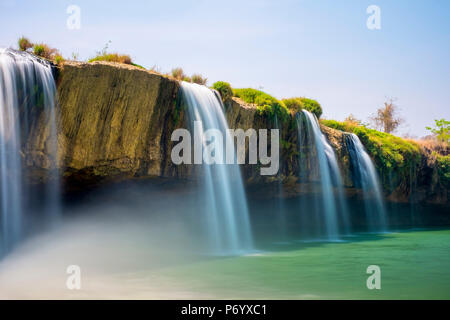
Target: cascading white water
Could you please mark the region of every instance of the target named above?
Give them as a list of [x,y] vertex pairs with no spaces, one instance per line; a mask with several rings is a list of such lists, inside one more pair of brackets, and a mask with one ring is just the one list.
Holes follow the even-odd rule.
[[[252,235],[246,198],[239,166],[235,164],[209,164],[203,163],[201,168],[204,181],[202,193],[205,202],[204,213],[208,222],[208,228],[213,246],[213,253],[221,255],[234,255],[249,252],[252,248]],[[204,86],[190,83],[182,82],[181,87],[182,94],[188,110],[188,120],[192,129],[195,121],[200,121],[202,125],[198,129],[204,148],[208,143],[205,131],[211,129],[219,130],[227,143],[231,143],[232,139],[229,133],[222,102],[215,92]],[[202,152],[200,149],[193,152]],[[237,155],[233,154],[234,160]]]
[[363,191],[366,215],[367,215],[367,222],[370,231],[386,231],[387,227],[387,223],[386,212],[377,174],[371,159],[358,137],[354,133],[346,135],[346,142],[350,157],[352,167],[353,179],[357,187],[361,187]]
[[[31,128],[39,119],[50,126],[46,146],[52,163],[48,168],[54,168],[56,159],[56,148],[55,101],[56,88],[50,64],[30,54],[7,49],[0,49],[0,149],[1,227],[1,233],[0,256],[8,252],[22,239],[24,231],[24,214],[26,210],[27,192],[23,179],[24,173],[22,164],[21,151],[25,146],[25,140],[31,133]],[[57,178],[47,185],[47,190],[43,194],[44,209],[47,216],[54,218],[58,210],[58,199],[57,190],[59,182]]]
[[[349,233],[349,221],[347,213],[347,209],[344,197],[342,180],[334,151],[321,131],[317,118],[307,110],[303,110],[302,113],[297,115],[297,125],[300,144],[302,140],[303,129],[307,131],[309,143],[314,144],[316,157],[320,179],[321,191],[320,207],[323,214],[323,223],[325,227],[326,235],[329,240],[338,240],[341,232],[340,229],[345,233]],[[306,125],[302,125],[303,118]],[[319,224],[321,222],[319,218],[318,220]],[[337,189],[336,194],[334,189]]]

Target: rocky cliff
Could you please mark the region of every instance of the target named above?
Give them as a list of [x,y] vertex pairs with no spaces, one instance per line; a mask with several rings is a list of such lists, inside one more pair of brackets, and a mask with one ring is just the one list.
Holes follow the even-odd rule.
[[182,124],[182,112],[177,109],[178,83],[165,77],[131,66],[97,62],[92,64],[80,63],[66,63],[58,70],[57,81],[59,103],[58,124],[59,166],[67,183],[96,183],[101,180],[125,179],[139,177],[178,176],[178,168],[172,166],[170,160],[170,133]]
[[[59,104],[57,108],[58,130],[58,153],[57,166],[62,174],[66,189],[96,185],[108,181],[147,178],[160,178],[193,179],[193,169],[186,166],[176,166],[169,160],[173,144],[170,139],[173,129],[186,127],[184,107],[180,101],[179,84],[176,80],[132,66],[104,62],[86,63],[68,62],[58,68],[56,74]],[[259,175],[259,165],[242,165],[243,176],[248,185],[274,190],[283,184],[284,196],[294,196],[300,193],[313,191],[319,175],[308,162],[300,164],[299,154],[307,154],[310,150],[298,150],[298,137],[295,115],[291,114],[287,120],[281,122],[260,113],[255,106],[247,105],[235,97],[224,103],[226,115],[230,128],[252,129],[275,128],[281,129],[280,153],[281,157],[280,172],[276,177],[263,177]],[[43,180],[52,162],[49,158],[49,128],[44,119],[35,125],[24,148],[25,164],[31,169],[33,180]],[[335,150],[338,157],[345,184],[351,194],[357,193],[353,185],[343,132],[322,125],[322,130]],[[425,158],[419,171],[423,176],[415,190],[429,190],[419,200],[447,203],[448,191],[433,180],[433,165]],[[394,201],[408,201],[412,189],[403,186],[397,185],[385,193]],[[430,193],[440,196],[429,197]]]

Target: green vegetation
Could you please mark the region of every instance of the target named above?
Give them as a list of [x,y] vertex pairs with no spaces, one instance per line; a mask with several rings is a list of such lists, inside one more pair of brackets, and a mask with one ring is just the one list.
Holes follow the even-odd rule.
[[136,66],[134,67],[138,67],[142,69],[146,69],[146,68],[138,64],[132,62],[131,65]]
[[285,99],[282,99],[282,101],[288,109],[294,111],[294,112],[298,112],[302,110],[303,108],[303,104],[301,100],[301,98],[289,98]]
[[113,53],[108,53],[109,44],[111,44],[111,41],[109,40],[101,51],[96,51],[96,56],[88,60],[89,63],[96,61],[116,62],[117,63],[127,64],[143,68],[142,66],[133,63],[133,62],[130,56],[125,54]]
[[182,105],[183,104],[182,102],[181,95],[177,95],[173,97],[173,103],[174,109],[172,113],[172,119],[175,126],[178,125],[179,122],[181,117]]
[[34,44],[33,50],[34,54],[39,55],[37,56],[42,56],[44,54],[45,50],[45,48],[43,44],[36,44],[35,46]]
[[284,103],[264,92],[255,89],[249,88],[242,89],[233,89],[233,95],[243,100],[244,102],[256,105],[261,116],[265,114],[271,117],[278,117],[279,120],[283,121],[287,118],[288,114],[288,110]]
[[57,64],[60,64],[66,60],[59,54],[56,54],[54,58],[54,62]]
[[322,108],[320,104],[315,100],[307,98],[301,98],[304,108],[312,113],[314,113],[319,119],[322,114]]
[[36,55],[49,60],[54,60],[55,56],[61,56],[58,51],[57,49],[49,47],[47,44],[41,43],[39,44],[34,44],[33,49],[33,53]]
[[417,158],[420,154],[420,149],[418,144],[387,133],[382,132],[352,123],[348,122],[341,122],[333,120],[321,120],[321,123],[329,127],[348,132],[353,132],[358,136],[368,151],[375,159],[378,164],[383,168],[390,170],[394,168],[403,168],[407,162]]
[[22,36],[23,37],[19,38],[18,43],[19,49],[22,51],[27,51],[33,47],[33,44],[26,38]]
[[229,83],[221,81],[218,81],[213,84],[212,88],[218,91],[220,94],[224,102],[229,99],[233,96],[233,91]]
[[[31,48],[34,54],[38,56],[52,61],[57,64],[60,64],[66,60],[63,57],[57,49],[51,47],[44,43],[38,43],[34,44],[28,39],[24,37],[20,37],[18,41],[19,50],[26,51],[30,51]],[[133,63],[129,55],[120,54],[116,53],[108,53],[107,51],[110,41],[109,41],[101,51],[97,52],[96,56],[87,62],[100,61],[116,62],[121,63],[128,64],[139,67],[145,69],[145,68],[137,64]],[[72,53],[72,59],[77,61],[78,57],[78,53]]]
[[436,161],[438,172],[438,176],[439,174],[440,181],[446,188],[450,188],[450,155],[445,155],[447,156],[437,154],[435,151],[434,154],[436,157]]
[[283,99],[282,101],[286,106],[288,109],[297,112],[301,111],[303,109],[307,110],[315,114],[318,119],[322,114],[322,109],[320,104],[315,100],[303,97],[295,97],[291,98]]
[[345,121],[343,122],[334,120],[322,119],[319,121],[324,125],[328,127],[343,131],[348,132],[353,132],[353,130],[356,126],[353,124],[349,123]]
[[404,179],[413,177],[411,176],[415,170],[414,169],[421,159],[421,154],[419,145],[412,141],[403,139],[399,137],[362,126],[358,125],[353,122],[341,122],[333,120],[321,120],[321,123],[326,126],[343,131],[355,133],[359,138],[376,163],[382,175],[384,182],[387,183],[389,179],[386,178],[396,175]]
[[39,57],[54,61],[56,64],[60,63],[64,60],[62,56],[57,49],[51,47],[44,43],[33,43],[27,38],[22,36],[18,40],[18,44],[19,50],[24,51],[31,52]]
[[408,168],[408,164],[420,159],[420,150],[419,145],[411,141],[408,141],[390,134],[359,126],[355,126],[353,131],[360,139],[371,155],[375,157],[378,163],[388,170]]
[[289,141],[283,140],[285,139],[280,138],[281,153],[281,157],[284,159],[288,159],[290,161],[294,161],[292,160],[300,155],[300,154],[298,150],[298,145],[297,143],[293,143]]
[[[430,140],[422,140],[416,141],[404,139],[390,134],[371,129],[359,124],[355,121],[346,121],[342,122],[333,120],[321,120],[322,124],[329,127],[343,131],[355,133],[360,139],[376,163],[382,174],[383,181],[385,188],[389,189],[388,180],[395,176],[399,177],[402,181],[414,181],[416,169],[422,158],[422,154],[431,152],[434,157],[439,178],[440,183],[443,184],[446,188],[450,188],[450,156],[439,146],[434,146],[436,142],[430,144]],[[446,123],[439,120],[439,125]],[[435,133],[439,135],[440,131]]]
[[450,143],[450,121],[448,121],[444,119],[439,119],[441,120],[435,120],[435,128],[430,127],[426,127],[426,129],[430,131],[433,135],[435,135],[438,141],[445,143]]

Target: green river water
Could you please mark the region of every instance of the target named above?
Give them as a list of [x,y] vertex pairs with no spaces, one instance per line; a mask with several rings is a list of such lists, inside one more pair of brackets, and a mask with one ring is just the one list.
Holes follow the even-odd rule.
[[[180,267],[169,268],[160,272],[168,279],[175,279],[178,284],[182,283],[182,288],[201,298],[262,299],[450,299],[450,230],[437,230],[435,231],[420,231],[402,232],[379,235],[362,235],[349,238],[347,242],[333,243],[301,243],[281,244],[271,250],[252,255],[232,258],[221,258],[194,263]],[[369,290],[366,285],[366,281],[369,276],[366,272],[368,265],[378,265],[381,269],[381,290]]]

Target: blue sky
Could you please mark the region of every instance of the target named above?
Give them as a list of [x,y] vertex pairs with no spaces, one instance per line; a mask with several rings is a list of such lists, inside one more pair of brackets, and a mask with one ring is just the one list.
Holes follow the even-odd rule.
[[[181,65],[187,74],[200,73],[209,78],[209,85],[218,80],[228,81],[235,87],[249,87],[260,88],[276,97],[305,96],[316,99],[323,105],[325,118],[342,120],[351,113],[365,121],[387,97],[395,97],[406,123],[397,134],[426,135],[425,126],[434,124],[434,119],[443,118],[450,119],[450,0],[421,1],[417,0],[325,0],[233,1],[130,1],[126,2],[73,0],[69,1],[48,1],[0,0],[0,47],[16,46],[17,37],[24,35],[37,42],[42,41],[60,49],[63,55],[70,57],[73,51],[78,53],[80,59],[91,58],[111,39],[110,50],[131,54],[135,62],[148,68],[157,65],[163,73]],[[70,30],[66,27],[67,7],[73,4],[81,7],[81,30]],[[366,8],[373,4],[381,8],[381,30],[368,30]]]

